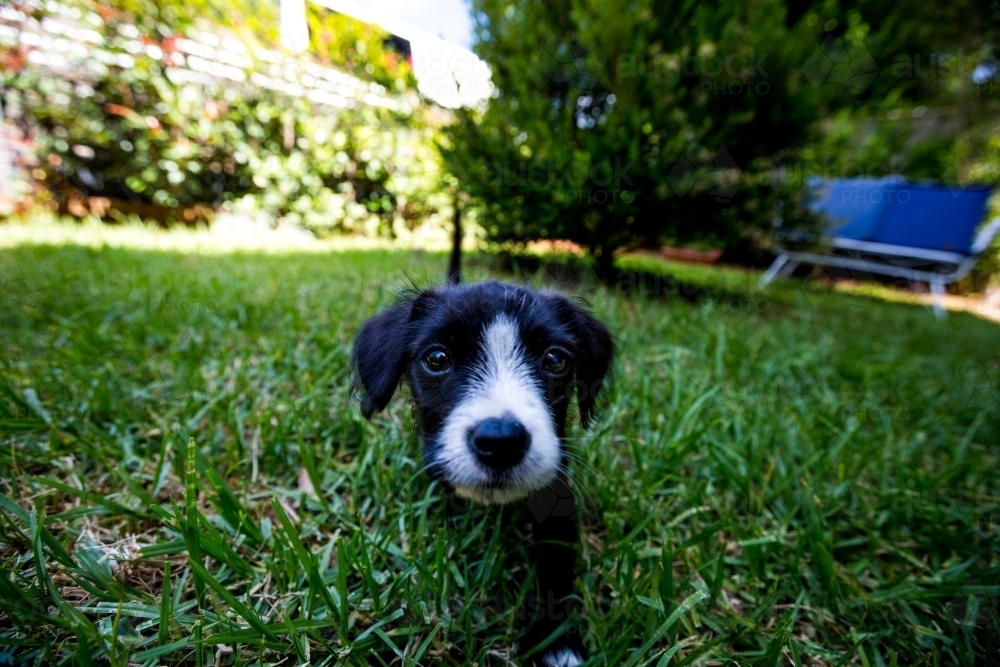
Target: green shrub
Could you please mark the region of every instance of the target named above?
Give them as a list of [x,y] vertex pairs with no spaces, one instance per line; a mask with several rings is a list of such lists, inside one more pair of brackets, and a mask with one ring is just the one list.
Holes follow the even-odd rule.
[[[569,0],[541,3],[518,0],[474,0],[478,54],[492,66],[497,91],[488,109],[462,112],[445,148],[449,164],[484,213],[483,223],[491,239],[504,247],[542,238],[564,238],[580,243],[610,266],[609,254],[621,248],[668,243],[758,249],[770,242],[772,222],[780,219],[786,229],[810,231],[817,222],[802,210],[802,187],[809,176],[842,177],[864,173],[881,176],[894,167],[914,177],[964,181],[961,153],[946,125],[966,126],[967,144],[977,152],[985,137],[996,136],[998,76],[976,86],[970,73],[981,66],[980,79],[996,64],[996,3],[852,2],[787,3],[776,0],[700,3],[641,0],[627,3]],[[903,110],[921,123],[884,122]],[[995,163],[995,153],[965,161]],[[931,116],[954,120],[928,126]]]
[[663,242],[696,243],[733,248],[764,244],[774,219],[781,218],[786,227],[810,227],[816,223],[801,207],[801,184],[785,185],[771,176],[774,163],[806,139],[809,126],[821,116],[825,91],[806,82],[800,69],[820,38],[820,28],[786,21],[785,4],[771,0],[717,5],[681,4],[666,9],[651,1],[631,3],[626,9],[614,3],[578,2],[535,3],[477,0],[474,4],[479,21],[479,55],[494,65],[493,78],[498,90],[487,111],[461,113],[446,150],[449,161],[474,199],[485,209],[484,223],[493,241],[521,242],[542,238],[567,238],[588,248],[607,265],[616,249]]
[[[401,106],[407,113],[355,104],[352,108],[335,108],[251,84],[221,81],[217,84],[176,83],[167,77],[165,59],[132,53],[133,66],[111,66],[66,77],[32,64],[4,73],[3,82],[13,107],[21,110],[22,120],[36,140],[40,166],[36,173],[58,199],[73,191],[156,204],[171,208],[198,203],[236,202],[303,226],[321,235],[332,233],[394,234],[434,218],[438,207],[448,204],[440,194],[441,161],[434,147],[434,129],[422,121],[422,111]],[[126,40],[116,34],[114,20],[102,27],[108,48],[123,53]],[[169,58],[169,39],[162,43]]]
[[374,81],[390,90],[402,91],[416,89],[416,80],[409,62],[386,43],[390,35],[378,26],[364,23],[356,19],[331,11],[312,2],[306,2],[306,8],[310,37],[309,52],[325,63],[351,73],[361,78]]

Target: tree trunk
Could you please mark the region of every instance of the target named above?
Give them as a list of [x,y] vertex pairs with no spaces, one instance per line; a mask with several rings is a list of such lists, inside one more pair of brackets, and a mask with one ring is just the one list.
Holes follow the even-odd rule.
[[594,257],[595,262],[594,266],[594,270],[600,280],[607,285],[613,285],[617,277],[617,272],[614,265],[614,257],[611,251],[606,248],[601,248],[602,251],[600,255]]
[[452,247],[447,277],[450,284],[457,284],[461,282],[461,246],[462,240],[461,207],[460,202],[457,196],[454,202],[453,232]]

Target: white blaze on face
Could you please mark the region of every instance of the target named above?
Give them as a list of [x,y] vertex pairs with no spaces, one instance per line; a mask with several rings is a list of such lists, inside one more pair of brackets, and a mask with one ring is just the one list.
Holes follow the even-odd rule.
[[[500,316],[484,330],[482,358],[470,379],[464,395],[446,420],[438,437],[440,446],[436,461],[443,469],[445,478],[454,486],[458,494],[477,501],[489,503],[502,503],[524,498],[532,491],[544,487],[556,477],[560,462],[560,445],[551,414],[543,398],[543,390],[532,371],[522,345],[516,324],[507,316]],[[493,479],[488,468],[479,462],[469,446],[469,434],[482,420],[511,415],[519,421],[529,433],[530,443],[523,460],[505,472],[503,486],[490,486]]]

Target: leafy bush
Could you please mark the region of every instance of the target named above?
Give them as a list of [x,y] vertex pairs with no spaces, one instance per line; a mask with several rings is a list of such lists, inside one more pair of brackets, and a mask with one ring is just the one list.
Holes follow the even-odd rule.
[[306,6],[310,37],[309,52],[316,55],[320,61],[352,73],[359,77],[375,81],[392,91],[415,90],[416,83],[412,68],[403,55],[387,45],[390,35],[377,26],[359,21],[345,15],[336,13],[310,2]]
[[[786,229],[807,231],[817,222],[802,211],[802,187],[809,175],[838,177],[863,154],[866,164],[901,165],[916,177],[946,179],[959,175],[960,147],[924,122],[917,130],[871,119],[919,106],[914,118],[935,106],[959,124],[975,117],[980,135],[995,135],[1000,77],[976,90],[969,73],[976,67],[995,72],[996,5],[967,0],[947,4],[904,1],[787,3],[773,0],[705,4],[642,0],[625,4],[578,0],[545,3],[475,0],[479,55],[492,64],[496,94],[487,110],[462,113],[446,147],[448,161],[483,212],[490,239],[506,247],[541,238],[567,238],[606,258],[617,249],[664,242],[757,249],[768,242],[771,223],[780,219]],[[975,103],[984,113],[967,114]]]
[[[201,26],[213,31],[222,28],[238,33],[242,37],[271,48],[279,48],[280,18],[280,3],[275,0],[105,0],[96,7],[111,21],[121,18],[137,26],[142,34],[168,36]],[[365,79],[377,82],[391,90],[414,89],[415,81],[410,64],[387,43],[390,35],[381,28],[326,9],[314,3],[306,2],[306,13],[310,31],[308,51],[321,61]],[[94,8],[93,0],[63,0]]]
[[240,138],[264,133],[259,119],[230,108],[225,98],[206,107],[206,97],[196,87],[176,87],[165,78],[159,64],[149,58],[139,58],[133,68],[116,68],[96,81],[71,82],[34,67],[25,71],[13,82],[37,142],[37,151],[42,160],[43,180],[58,194],[74,188],[83,192],[151,202],[165,206],[220,201],[249,192],[253,186],[247,166],[248,156],[239,149]]
[[805,82],[800,68],[819,41],[819,28],[786,21],[785,3],[769,0],[708,6],[635,2],[625,9],[613,3],[577,2],[536,3],[477,0],[474,4],[479,21],[479,54],[494,65],[495,98],[485,112],[460,113],[446,155],[471,195],[484,207],[487,230],[494,241],[518,243],[539,238],[567,238],[587,247],[607,265],[615,249],[667,241],[739,247],[763,244],[774,219],[780,216],[787,227],[810,227],[816,222],[802,209],[800,185],[784,185],[770,176],[775,160],[806,139],[809,126],[822,114],[824,93]]
[[[36,142],[41,164],[36,172],[56,197],[65,197],[71,191],[151,203],[171,208],[196,203],[237,202],[303,226],[321,235],[336,232],[390,235],[436,218],[436,208],[447,203],[440,194],[441,162],[433,143],[434,130],[422,120],[420,109],[409,114],[371,107],[334,108],[247,83],[220,82],[216,85],[171,82],[164,63],[170,59],[170,41],[163,40],[164,59],[133,52],[126,66],[110,65],[97,74],[82,68],[72,78],[29,64],[3,74],[4,84]],[[124,53],[125,40],[115,32],[116,21],[108,20],[103,28],[107,47]]]

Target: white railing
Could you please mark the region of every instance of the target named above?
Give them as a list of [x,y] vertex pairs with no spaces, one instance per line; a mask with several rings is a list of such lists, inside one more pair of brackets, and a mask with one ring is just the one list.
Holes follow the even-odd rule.
[[30,0],[22,4],[44,9],[50,15],[39,20],[11,6],[0,7],[0,46],[20,46],[31,63],[52,70],[54,74],[82,78],[107,76],[109,67],[132,68],[139,54],[164,62],[166,77],[174,83],[194,83],[214,85],[229,81],[250,84],[297,97],[304,97],[317,104],[345,108],[361,105],[386,108],[407,114],[420,102],[415,95],[391,95],[381,84],[365,81],[344,72],[309,61],[307,57],[288,56],[277,51],[261,48],[250,49],[241,40],[202,31],[190,31],[185,35],[167,39],[158,44],[143,43],[137,27],[125,24],[117,27],[117,34],[103,35],[97,29],[104,23],[99,15],[54,1]]
[[[492,96],[494,89],[490,67],[472,52],[394,17],[391,12],[381,11],[355,0],[309,0],[327,8],[369,24],[374,24],[409,42],[414,72],[419,92],[427,99],[441,106],[451,108],[484,106]],[[281,35],[284,48],[293,49],[298,45],[308,44],[308,26],[305,14],[306,0],[281,0]]]

